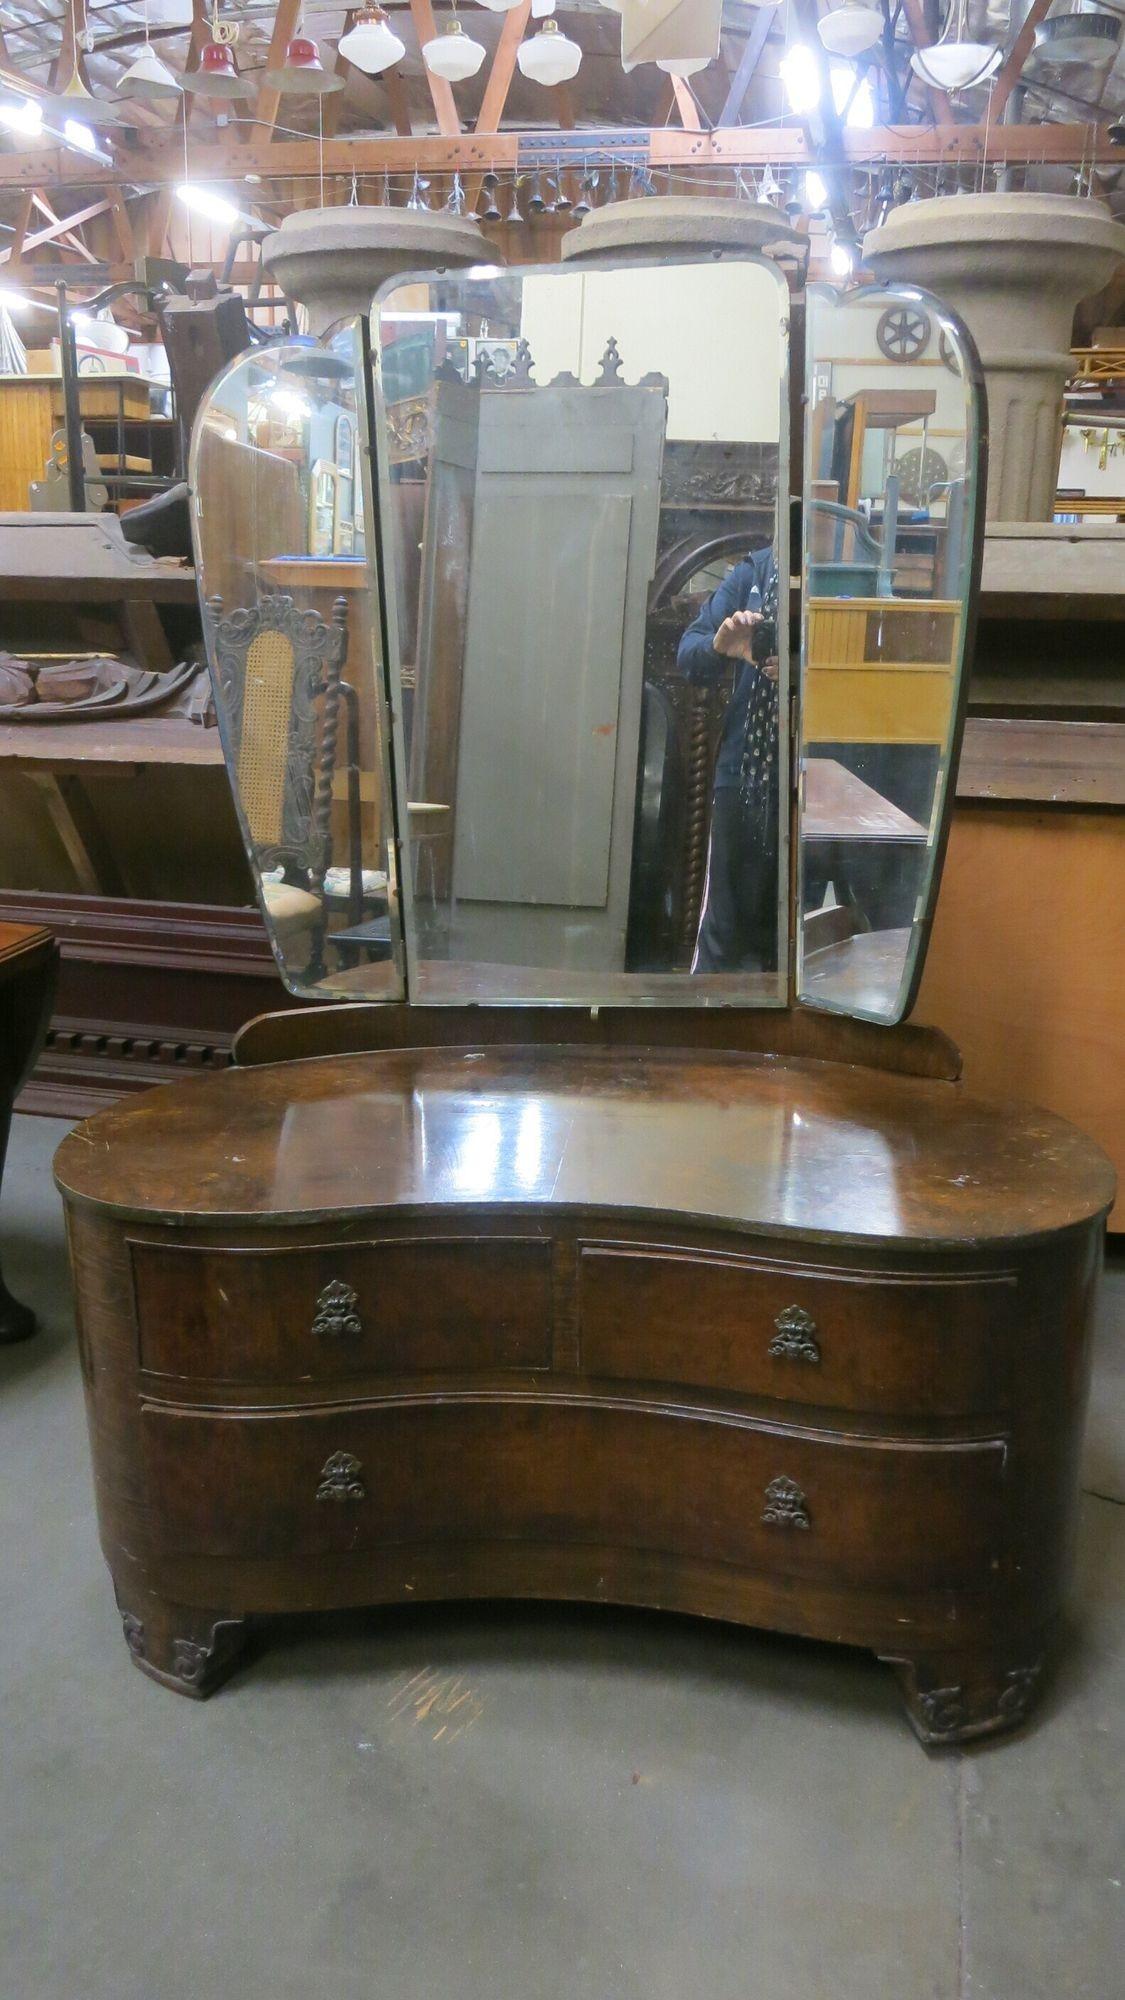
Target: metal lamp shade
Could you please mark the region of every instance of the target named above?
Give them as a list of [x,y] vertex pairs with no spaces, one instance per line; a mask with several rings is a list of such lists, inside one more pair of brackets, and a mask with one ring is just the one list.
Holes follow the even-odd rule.
[[288,44],[284,63],[280,68],[266,70],[264,76],[265,86],[283,95],[303,96],[328,94],[344,88],[344,78],[324,69],[316,43],[304,37],[294,37]]
[[190,93],[219,98],[245,98],[248,94],[248,84],[237,72],[232,47],[212,41],[203,47],[199,68],[183,76],[183,88]]
[[118,80],[117,89],[122,97],[151,101],[166,101],[181,95],[181,82],[147,43],[139,55]]

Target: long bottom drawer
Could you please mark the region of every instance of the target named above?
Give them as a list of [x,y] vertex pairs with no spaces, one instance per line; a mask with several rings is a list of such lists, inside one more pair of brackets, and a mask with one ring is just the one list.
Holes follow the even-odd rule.
[[590,1542],[888,1589],[920,1590],[980,1584],[989,1577],[1000,1543],[1005,1452],[1002,1440],[939,1443],[831,1436],[697,1412],[683,1413],[619,1403],[482,1396],[450,1403],[435,1396],[318,1411],[216,1414],[148,1406],[142,1414],[146,1495],[154,1543],[168,1553],[251,1558],[326,1554],[393,1544],[526,1539],[542,1543]]

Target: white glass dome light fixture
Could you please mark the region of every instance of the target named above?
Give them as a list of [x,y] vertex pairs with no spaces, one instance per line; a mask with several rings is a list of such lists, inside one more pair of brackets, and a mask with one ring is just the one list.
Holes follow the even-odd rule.
[[656,67],[669,76],[680,78],[688,78],[709,66],[712,58],[704,56],[690,58],[669,58],[657,59]]
[[338,51],[350,63],[368,75],[377,75],[392,67],[405,56],[405,45],[393,31],[383,7],[373,4],[361,8],[353,25],[339,38]]
[[845,57],[854,57],[874,46],[882,36],[884,25],[883,14],[872,7],[845,0],[845,4],[821,16],[817,24],[818,36],[824,48],[833,54]]
[[926,84],[945,93],[951,93],[972,88],[984,82],[999,68],[1003,58],[1003,47],[965,39],[967,0],[958,0],[957,6],[951,6],[943,33],[938,42],[915,50],[910,59],[912,71]]
[[459,18],[455,15],[438,35],[422,45],[422,54],[427,68],[434,74],[451,83],[463,81],[477,74],[481,67],[486,53],[485,47],[466,34]]
[[520,4],[520,0],[480,0],[480,4],[490,11],[497,12],[509,12],[516,6]]
[[552,86],[571,80],[580,68],[582,53],[580,46],[560,32],[556,20],[549,16],[534,36],[522,42],[517,53],[517,62],[523,76],[546,86]]

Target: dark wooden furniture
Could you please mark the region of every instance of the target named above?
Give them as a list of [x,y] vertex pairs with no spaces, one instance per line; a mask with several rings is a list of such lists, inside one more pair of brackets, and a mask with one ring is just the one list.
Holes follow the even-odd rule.
[[[0,922],[0,1183],[2,1179],[14,1099],[39,1054],[47,1029],[55,990],[59,952],[51,933],[39,927]],[[32,1336],[36,1324],[33,1312],[11,1296],[0,1273],[0,1343],[15,1342]]]
[[[203,1696],[227,1674],[260,1614],[482,1595],[590,1599],[690,1611],[868,1647],[893,1664],[923,1742],[958,1743],[1019,1722],[1035,1694],[1065,1578],[1087,1370],[1087,1330],[1112,1173],[1098,1148],[1052,1116],[965,1097],[944,1037],[806,1015],[535,1012],[339,1008],[263,1021],[239,1051],[265,1061],[108,1110],[63,1143],[56,1170],[68,1209],[101,1532],[134,1662],[175,1690]],[[350,1036],[381,1049],[279,1062],[296,1047],[322,1052]],[[471,1023],[525,1042],[489,1050]],[[679,1049],[643,1047],[674,1028]],[[394,1049],[396,1035],[440,1045]]]

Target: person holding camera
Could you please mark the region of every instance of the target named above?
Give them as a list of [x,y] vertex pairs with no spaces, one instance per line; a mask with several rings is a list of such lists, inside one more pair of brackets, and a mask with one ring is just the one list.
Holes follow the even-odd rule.
[[754,551],[733,568],[680,639],[677,666],[691,682],[711,685],[723,673],[725,660],[737,661],[733,692],[724,715],[716,765],[705,883],[692,972],[769,971],[777,970],[779,814],[777,641],[779,582],[775,552],[770,548]]

